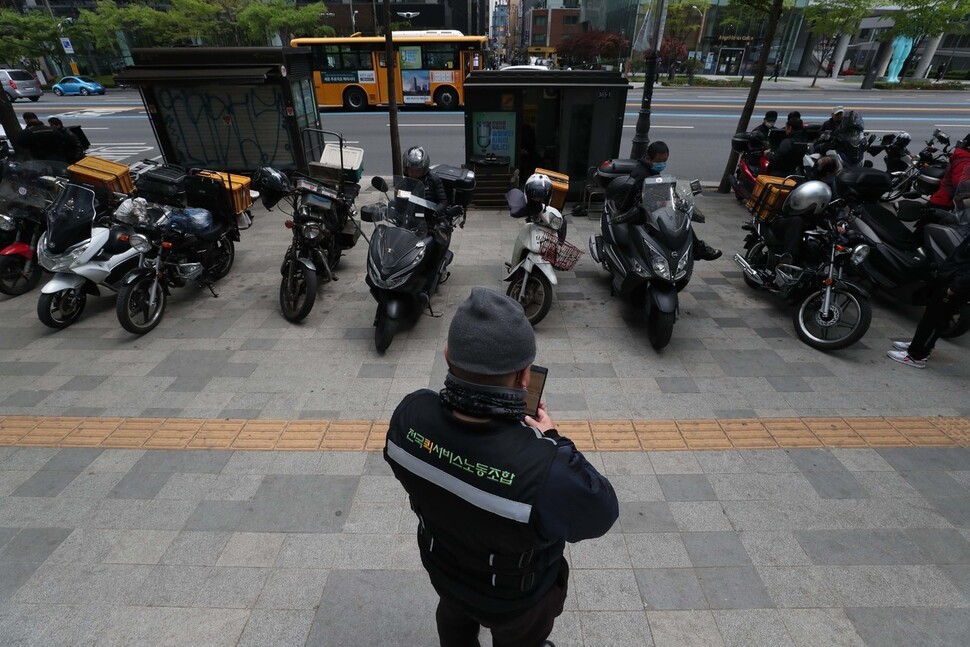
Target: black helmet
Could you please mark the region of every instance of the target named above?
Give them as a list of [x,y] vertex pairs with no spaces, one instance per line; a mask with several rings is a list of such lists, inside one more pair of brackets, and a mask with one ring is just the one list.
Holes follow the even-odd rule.
[[535,173],[528,178],[525,183],[525,194],[528,199],[540,202],[545,205],[549,203],[553,188],[551,180],[547,175],[539,173]]
[[271,167],[260,167],[253,176],[252,185],[254,189],[260,192],[260,198],[263,205],[266,209],[271,209],[287,194],[291,192],[291,186],[287,177],[280,171]]
[[420,146],[410,147],[403,156],[403,171],[406,177],[422,178],[426,175],[430,167],[430,157],[424,148]]

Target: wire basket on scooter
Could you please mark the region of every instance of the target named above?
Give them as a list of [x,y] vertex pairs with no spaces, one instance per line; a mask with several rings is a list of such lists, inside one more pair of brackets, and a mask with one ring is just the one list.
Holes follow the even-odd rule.
[[540,241],[540,255],[551,264],[556,269],[562,271],[569,271],[575,266],[581,256],[584,252],[575,246],[564,240],[560,241],[558,236],[546,232],[542,232],[542,238]]

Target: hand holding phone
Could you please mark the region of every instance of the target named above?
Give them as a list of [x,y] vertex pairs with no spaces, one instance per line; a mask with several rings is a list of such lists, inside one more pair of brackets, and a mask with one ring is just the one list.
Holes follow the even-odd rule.
[[532,364],[530,371],[530,378],[525,401],[525,414],[533,418],[537,418],[540,402],[548,372],[548,368]]

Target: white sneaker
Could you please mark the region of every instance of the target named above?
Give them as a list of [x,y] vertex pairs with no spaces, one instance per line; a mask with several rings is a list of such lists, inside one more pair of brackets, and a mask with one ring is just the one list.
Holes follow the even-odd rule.
[[888,352],[887,355],[890,359],[903,364],[917,368],[922,369],[926,367],[926,360],[919,360],[911,358],[906,351],[897,351],[893,350]]
[[908,351],[910,346],[910,342],[904,341],[895,341],[891,343],[895,350],[904,351]]

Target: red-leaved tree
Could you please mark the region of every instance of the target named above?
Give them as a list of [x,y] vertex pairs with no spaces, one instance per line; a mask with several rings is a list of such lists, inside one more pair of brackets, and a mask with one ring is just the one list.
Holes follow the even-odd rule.
[[557,48],[557,55],[561,63],[569,65],[577,65],[595,63],[601,60],[613,61],[622,57],[629,51],[630,41],[618,33],[592,30],[583,33],[568,37],[561,42]]

